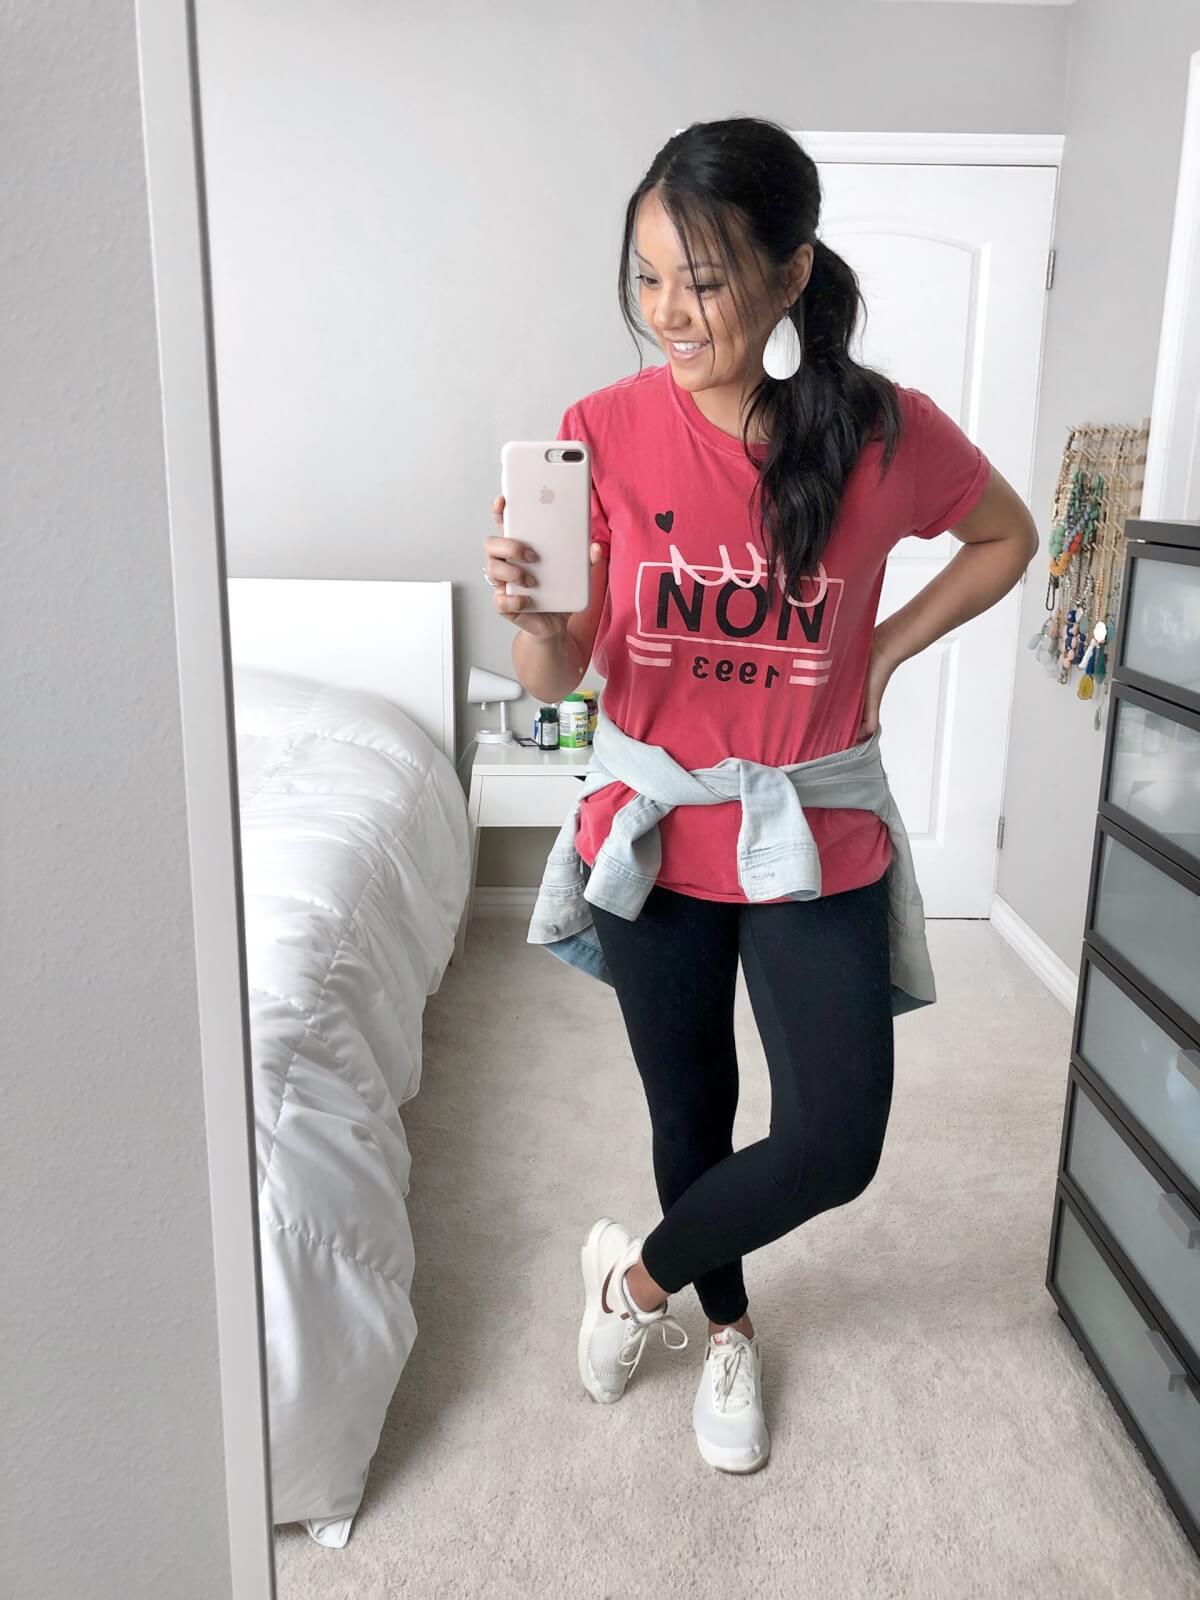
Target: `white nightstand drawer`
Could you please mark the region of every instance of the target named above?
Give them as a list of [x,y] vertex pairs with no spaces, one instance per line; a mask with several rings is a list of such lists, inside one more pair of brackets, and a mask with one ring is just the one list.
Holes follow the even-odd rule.
[[478,825],[483,826],[561,826],[578,797],[582,786],[581,779],[571,775],[541,771],[482,778]]

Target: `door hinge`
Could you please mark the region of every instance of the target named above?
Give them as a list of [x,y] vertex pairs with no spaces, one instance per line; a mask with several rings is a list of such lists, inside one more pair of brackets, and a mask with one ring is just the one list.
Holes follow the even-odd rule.
[[1001,815],[998,820],[996,847],[998,850],[1003,848],[1004,843],[1005,825],[1005,817]]
[[1048,290],[1052,288],[1055,274],[1056,254],[1056,249],[1052,246],[1049,251],[1046,280],[1045,288]]

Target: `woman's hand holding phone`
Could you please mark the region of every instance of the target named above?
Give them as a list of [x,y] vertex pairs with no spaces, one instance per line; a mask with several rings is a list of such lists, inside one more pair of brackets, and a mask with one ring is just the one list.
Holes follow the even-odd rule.
[[[525,587],[537,587],[537,578],[520,565],[520,561],[537,562],[537,552],[521,541],[499,534],[485,537],[484,546],[486,559],[485,572],[493,586],[493,603],[496,611],[533,637],[546,638],[565,632],[570,612],[525,611],[531,600],[527,595],[506,593],[505,585],[509,582]],[[504,495],[499,495],[492,501],[492,516],[498,528],[503,529]],[[588,549],[591,566],[603,557],[602,545],[594,541]]]

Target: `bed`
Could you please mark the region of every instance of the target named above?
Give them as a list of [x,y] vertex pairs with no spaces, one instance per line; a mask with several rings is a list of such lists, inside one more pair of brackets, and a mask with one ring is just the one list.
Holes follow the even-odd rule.
[[423,1005],[445,976],[469,890],[469,826],[464,795],[455,770],[451,600],[449,583],[234,579],[228,585],[235,720],[274,1523],[302,1522],[318,1543],[344,1547],[394,1390],[418,1332],[410,1300],[415,1254],[406,1208],[411,1169],[401,1110],[420,1086]]

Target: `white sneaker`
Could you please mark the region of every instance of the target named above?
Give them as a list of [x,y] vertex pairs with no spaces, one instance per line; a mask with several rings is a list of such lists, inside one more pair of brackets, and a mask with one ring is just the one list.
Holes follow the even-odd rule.
[[[626,1272],[639,1258],[642,1239],[632,1239],[622,1225],[602,1217],[593,1226],[579,1254],[587,1299],[578,1342],[579,1374],[586,1390],[598,1402],[611,1404],[622,1397],[627,1383],[641,1357],[649,1330],[661,1327],[667,1348],[682,1349],[688,1342],[687,1333],[666,1312],[666,1302],[654,1311],[644,1312],[631,1298],[623,1280]],[[666,1337],[670,1328],[682,1337],[674,1344]],[[602,1290],[611,1268],[607,1304]]]
[[761,1389],[762,1358],[757,1335],[752,1340],[733,1328],[725,1328],[710,1336],[693,1411],[693,1422],[701,1456],[711,1467],[730,1472],[750,1472],[763,1465],[769,1456],[770,1442],[763,1411]]

